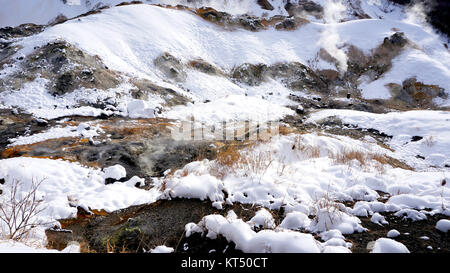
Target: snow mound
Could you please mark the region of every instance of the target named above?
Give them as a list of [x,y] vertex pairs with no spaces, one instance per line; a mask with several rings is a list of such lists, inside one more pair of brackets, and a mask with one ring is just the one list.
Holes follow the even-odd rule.
[[[43,201],[42,205],[44,209],[38,216],[41,222],[52,223],[56,220],[65,218],[76,217],[78,205],[87,210],[91,209],[104,210],[108,212],[138,204],[155,201],[157,193],[136,188],[132,177],[133,183],[119,182],[105,185],[105,177],[112,177],[120,178],[127,174],[122,166],[113,166],[103,172],[98,169],[84,167],[77,163],[71,163],[66,161],[24,157],[15,158],[0,160],[0,177],[5,179],[5,185],[1,185],[4,192],[15,182],[13,181],[18,181],[22,183],[20,191],[24,193],[28,192],[33,181],[37,182],[41,182],[37,192],[39,198]],[[5,198],[6,194],[1,194],[0,199]]]
[[108,167],[103,170],[105,174],[104,178],[112,178],[116,180],[118,180],[124,177],[126,177],[126,170],[123,166],[116,164],[116,165]]
[[374,247],[371,253],[409,253],[409,251],[405,245],[392,239],[386,238],[379,238],[381,239],[377,239],[374,245]]
[[312,235],[308,234],[290,231],[283,231],[263,230],[259,232],[253,231],[250,225],[244,222],[240,219],[234,219],[228,218],[218,215],[208,215],[201,220],[196,226],[194,223],[187,225],[191,235],[192,230],[201,231],[208,231],[207,237],[214,238],[218,235],[224,236],[228,241],[236,243],[236,248],[246,253],[320,253],[322,248],[320,242],[316,241]]
[[394,229],[392,230],[391,230],[387,233],[387,237],[390,238],[394,238],[399,236],[400,234],[400,232]]
[[440,220],[439,220],[436,225],[436,229],[437,229],[445,233],[449,231],[450,229],[450,220],[444,219]]
[[166,245],[160,245],[162,246],[158,246],[153,249],[150,250],[150,253],[170,253],[174,252],[174,249],[170,247],[164,246]]

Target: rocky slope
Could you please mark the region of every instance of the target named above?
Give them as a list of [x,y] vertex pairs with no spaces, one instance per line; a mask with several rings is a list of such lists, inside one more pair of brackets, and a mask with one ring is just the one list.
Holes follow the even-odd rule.
[[[0,27],[0,47],[0,200],[4,205],[16,180],[23,182],[21,190],[26,193],[36,180],[42,181],[37,192],[45,209],[33,218],[37,226],[24,242],[38,242],[37,247],[64,249],[74,240],[81,244],[81,251],[149,251],[159,245],[166,245],[179,252],[237,251],[252,252],[351,252],[378,251],[384,243],[399,251],[405,250],[389,240],[376,241],[395,228],[403,234],[396,238],[412,252],[448,252],[448,233],[443,229],[449,216],[450,120],[450,55],[445,36],[436,32],[412,9],[386,1],[240,1],[232,6],[220,1],[135,1],[131,3],[108,1],[81,1],[79,6],[70,1],[46,1],[31,16],[20,1],[3,5]],[[443,31],[440,17],[431,11],[431,22]],[[421,244],[415,242],[424,235],[431,239]],[[424,232],[407,232],[420,226]]]

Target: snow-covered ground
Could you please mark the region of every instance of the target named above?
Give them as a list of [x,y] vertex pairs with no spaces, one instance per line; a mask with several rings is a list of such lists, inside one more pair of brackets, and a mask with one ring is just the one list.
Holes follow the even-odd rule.
[[[45,251],[46,240],[44,229],[59,225],[57,220],[77,216],[77,208],[110,212],[135,205],[152,203],[159,199],[192,198],[211,201],[211,205],[218,209],[237,203],[258,205],[262,207],[251,220],[245,222],[230,210],[226,216],[206,215],[199,223],[185,223],[186,237],[199,232],[214,240],[219,234],[235,244],[237,249],[247,252],[350,252],[351,244],[345,240],[345,235],[367,231],[358,217],[369,217],[372,223],[382,226],[389,224],[382,213],[388,212],[417,222],[437,213],[450,217],[450,112],[425,110],[379,114],[349,110],[328,109],[312,112],[305,121],[309,126],[329,117],[336,117],[363,130],[374,129],[393,137],[383,147],[370,135],[358,140],[345,136],[332,135],[321,131],[276,135],[265,141],[257,142],[235,151],[236,160],[227,165],[219,159],[194,161],[177,170],[166,171],[164,177],[153,177],[150,190],[139,188],[135,184],[144,185],[144,179],[136,176],[125,182],[106,183],[107,179],[123,179],[126,175],[125,167],[118,165],[103,169],[86,167],[77,162],[27,157],[0,159],[1,202],[6,202],[12,185],[20,181],[19,196],[25,195],[36,181],[41,183],[36,193],[43,211],[32,220],[43,224],[34,229],[28,240],[35,243],[31,246],[7,240],[0,241],[0,252],[26,252]],[[353,20],[353,13],[345,12],[351,0],[326,7],[323,20],[308,16],[311,22],[293,31],[280,31],[273,28],[253,32],[242,29],[227,30],[190,12],[149,5],[134,5],[110,8],[92,15],[47,28],[42,33],[13,41],[23,47],[13,57],[27,56],[38,47],[55,40],[65,40],[89,54],[98,56],[109,69],[117,71],[123,81],[117,88],[102,90],[81,88],[62,96],[52,96],[47,89],[48,80],[38,77],[21,88],[0,93],[0,108],[9,109],[18,108],[39,118],[52,119],[68,116],[99,116],[103,114],[134,118],[166,117],[178,121],[194,119],[208,126],[224,121],[278,121],[287,115],[296,115],[288,106],[298,106],[287,97],[292,93],[280,80],[270,79],[258,86],[250,86],[233,80],[221,74],[213,75],[200,72],[188,66],[189,61],[201,59],[228,74],[236,67],[245,63],[270,65],[282,62],[314,63],[321,49],[325,48],[338,58],[338,63],[316,62],[315,69],[345,70],[347,50],[351,44],[368,55],[388,37],[397,32],[404,32],[411,45],[393,60],[391,70],[375,81],[360,83],[363,98],[390,98],[386,84],[393,83],[401,84],[407,78],[416,77],[418,81],[439,86],[450,94],[450,54],[441,37],[411,18],[400,8],[381,1],[361,1],[360,9],[374,19]],[[41,1],[40,5],[23,0],[5,3],[0,4],[9,8],[0,10],[0,26],[29,22],[46,23],[58,14],[73,17],[92,9],[98,1],[69,6],[60,1]],[[32,135],[20,135],[8,140],[10,146],[33,144],[55,138],[70,137],[94,139],[104,132],[87,121],[77,126],[57,126]],[[235,14],[249,13],[260,16],[286,15],[282,0],[271,0],[274,11],[264,11],[253,1],[240,1],[231,5],[221,1],[175,1],[152,1],[152,3],[183,4],[199,7],[206,5]],[[163,108],[164,98],[154,95],[145,100],[132,99],[130,91],[133,78],[142,78],[192,99],[192,103]],[[169,79],[156,67],[154,60],[166,52],[179,59],[185,67],[186,80],[178,82]],[[410,252],[405,246],[394,239],[400,234],[392,230],[374,243],[372,252]],[[79,105],[84,102],[105,101],[115,106],[103,109]],[[15,64],[3,67],[0,80],[4,79],[21,68]],[[276,223],[270,211],[281,209],[285,211],[280,223]],[[448,220],[440,220],[435,228],[442,232],[449,232]],[[174,252],[170,246],[158,246],[149,252]],[[80,252],[79,247],[71,245],[62,252]],[[381,200],[379,192],[388,193],[388,200]],[[123,1],[109,0],[102,3],[113,5]],[[449,99],[438,102],[444,106],[450,104]],[[405,167],[401,168],[392,161],[401,162]],[[315,0],[323,6],[330,2]],[[353,201],[352,207],[342,204]],[[340,12],[336,15],[331,7]]]
[[[132,1],[114,0],[69,0],[65,3],[61,0],[43,0],[30,2],[29,0],[15,0],[13,4],[7,0],[1,0],[0,3],[4,7],[0,11],[0,27],[9,26],[14,26],[26,23],[47,24],[56,18],[57,16],[62,15],[69,19],[87,12],[104,6],[111,7],[123,2],[130,2]],[[235,15],[246,14],[261,16],[288,15],[283,5],[287,4],[285,0],[268,0],[274,9],[270,10],[263,9],[258,5],[256,0],[238,0],[234,1],[208,0],[144,0],[143,2],[148,4],[177,5],[183,5],[194,8],[209,7]],[[372,18],[404,18],[404,14],[401,7],[389,3],[385,0],[371,1],[362,1],[360,4],[353,1],[346,0],[341,4],[348,9],[344,13],[343,17],[348,20],[354,19],[353,10],[362,11]],[[326,0],[314,0],[314,2],[322,5],[326,4]],[[308,17],[312,20],[317,19],[313,16]]]
[[[109,212],[135,205],[154,202],[158,196],[157,192],[144,190],[136,188],[136,184],[144,183],[144,180],[136,176],[125,182],[118,182],[106,185],[104,179],[109,178],[119,179],[125,176],[123,167],[102,170],[83,167],[79,164],[60,160],[20,157],[16,158],[0,160],[0,177],[6,180],[2,187],[3,193],[0,197],[0,202],[8,202],[12,186],[19,182],[18,197],[23,196],[32,190],[34,184],[40,183],[36,193],[37,200],[42,200],[39,206],[42,211],[29,222],[39,224],[33,233],[32,239],[41,247],[46,246],[44,228],[59,226],[58,219],[76,217],[78,205],[88,211],[92,209],[104,210]],[[1,230],[7,230],[4,222],[0,222]]]
[[[187,11],[169,9],[151,5],[131,5],[104,10],[100,13],[47,28],[40,34],[25,38],[17,43],[24,47],[15,56],[25,56],[31,53],[36,46],[42,46],[51,41],[62,39],[75,45],[91,55],[98,55],[109,68],[123,73],[125,78],[138,77],[150,80],[156,84],[167,87],[200,103],[209,100],[210,104],[203,107],[220,108],[228,95],[246,96],[259,96],[273,91],[273,96],[266,96],[263,103],[274,109],[285,106],[288,102],[283,102],[289,91],[275,80],[256,87],[236,83],[224,77],[204,74],[190,68],[186,68],[187,79],[183,82],[166,81],[165,76],[155,67],[154,60],[166,51],[177,58],[185,65],[192,60],[201,59],[228,73],[235,67],[245,63],[268,65],[283,62],[299,62],[305,64],[315,61],[321,48],[336,54],[340,64],[334,64],[324,61],[316,62],[315,69],[343,70],[348,46],[353,45],[368,54],[388,37],[396,32],[403,32],[415,46],[395,58],[392,69],[376,81],[370,82],[361,81],[362,96],[368,98],[390,98],[386,83],[400,83],[407,78],[414,77],[423,82],[440,86],[449,94],[450,55],[439,35],[427,31],[419,25],[401,20],[385,19],[354,20],[341,23],[330,23],[312,22],[292,31],[279,31],[272,28],[256,32],[240,29],[232,31],[226,30]],[[127,106],[131,101],[126,82],[117,88],[105,91],[81,90],[56,98],[45,93],[45,80],[39,78],[17,91],[12,90],[0,98],[3,107],[19,107],[39,117],[50,118],[72,114],[91,115],[96,116],[111,111],[76,105],[83,99],[100,100],[113,97],[118,106],[110,110],[128,116]],[[162,112],[161,116],[178,117],[188,112],[196,112],[197,106],[190,105]],[[161,105],[161,98],[150,97],[144,106],[153,109]],[[245,107],[248,113],[259,112],[260,102],[256,99]],[[6,77],[18,68],[14,66],[5,68],[0,78]],[[234,114],[235,108],[225,107],[222,111],[225,116]],[[440,100],[435,102],[447,106],[448,100]],[[144,110],[148,117],[153,117],[153,111]],[[35,97],[46,98],[38,103]],[[334,37],[330,42],[329,35]]]
[[[313,113],[308,120],[310,122],[316,122],[332,116],[341,119],[344,124],[351,124],[364,129],[374,129],[393,137],[389,142],[389,146],[394,150],[396,157],[405,161],[412,166],[423,169],[434,167],[438,167],[450,166],[450,159],[448,156],[450,153],[450,112],[446,111],[422,111],[393,112],[385,114],[377,114],[357,111],[345,110],[324,110]],[[412,140],[414,136],[422,138],[415,141]],[[424,159],[416,158],[421,155]]]

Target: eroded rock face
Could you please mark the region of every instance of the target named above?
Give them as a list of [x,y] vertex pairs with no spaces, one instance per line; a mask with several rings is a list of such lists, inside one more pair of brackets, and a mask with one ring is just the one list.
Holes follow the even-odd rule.
[[45,26],[33,24],[22,24],[22,25],[15,27],[8,27],[0,28],[0,39],[4,39],[6,40],[14,38],[20,38],[25,37],[36,34],[44,30]]
[[421,82],[418,82],[416,78],[410,78],[403,81],[402,85],[394,84],[389,84],[389,87],[392,94],[394,100],[398,100],[404,103],[421,107],[428,107],[432,106],[434,98],[441,98],[446,99],[448,96],[443,88],[435,85],[428,85]]
[[49,80],[48,91],[55,96],[67,94],[79,88],[90,88],[107,89],[117,87],[120,82],[120,76],[106,67],[98,57],[88,55],[65,41],[51,42],[40,48],[36,48],[34,52],[16,64],[20,67],[20,71],[8,76],[0,87],[0,91],[8,89],[17,90],[21,88],[24,83],[30,82],[39,77]]
[[322,18],[324,10],[322,6],[312,1],[306,0],[288,0],[285,6],[286,11],[287,11],[290,16],[294,16],[306,14],[310,14],[316,17],[317,18]]
[[322,91],[326,91],[327,85],[321,77],[316,74],[313,70],[302,64],[297,62],[292,62],[290,63],[280,63],[268,66],[264,64],[244,64],[236,68],[232,72],[232,77],[240,82],[244,83],[251,86],[259,85],[263,82],[270,78],[279,80],[289,88],[293,90]]
[[171,107],[177,105],[184,105],[191,100],[181,95],[172,89],[159,86],[148,80],[144,79],[132,79],[131,82],[135,87],[134,89],[130,90],[133,98],[143,100],[148,100],[150,95],[157,95],[162,97],[165,102],[164,106]]
[[268,0],[257,0],[257,2],[261,7],[262,9],[269,10],[273,10],[274,8],[270,3]]
[[358,78],[364,75],[372,81],[376,80],[391,69],[393,59],[398,56],[407,45],[408,41],[404,34],[405,33],[397,32],[391,36],[384,39],[383,43],[373,50],[371,55],[367,56],[358,49],[350,45],[349,51],[348,70],[345,76],[347,81],[354,82]]
[[225,12],[221,12],[209,7],[203,7],[196,10],[197,14],[204,19],[218,24],[225,27],[240,27],[248,30],[255,31],[260,30],[264,28],[261,18],[255,16],[247,15],[243,15],[233,16]]
[[[287,18],[280,18],[282,19],[281,22],[276,23],[275,25],[275,29],[280,30],[294,30],[310,22],[309,21],[309,20],[299,17],[289,17]],[[274,21],[277,18],[273,18]]]
[[235,68],[232,72],[232,77],[240,82],[244,83],[248,85],[253,86],[261,84],[264,80],[264,74],[268,67],[264,64],[251,64],[245,63]]
[[155,59],[154,62],[155,66],[167,77],[174,80],[182,82],[183,81],[185,81],[186,77],[186,73],[184,70],[184,66],[181,61],[172,55],[166,52],[160,56]]
[[193,68],[204,73],[212,75],[225,75],[223,74],[225,73],[215,66],[201,59],[197,59],[189,62],[189,65]]

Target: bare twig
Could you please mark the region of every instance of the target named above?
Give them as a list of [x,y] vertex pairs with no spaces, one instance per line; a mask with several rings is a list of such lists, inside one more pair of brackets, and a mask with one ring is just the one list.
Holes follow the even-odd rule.
[[28,234],[31,229],[41,224],[34,218],[45,209],[40,206],[42,201],[37,199],[37,189],[44,180],[37,182],[33,179],[29,191],[24,194],[20,191],[22,184],[23,183],[17,180],[13,180],[10,189],[9,195],[4,202],[0,203],[0,223],[3,222],[6,227],[6,236],[8,239],[19,240],[24,238],[26,234]]

